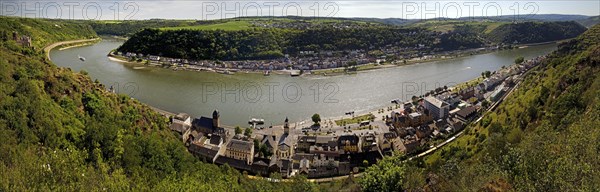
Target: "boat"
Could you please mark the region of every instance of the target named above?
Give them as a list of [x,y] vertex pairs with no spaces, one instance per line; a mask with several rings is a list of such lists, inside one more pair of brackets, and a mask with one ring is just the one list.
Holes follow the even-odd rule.
[[85,58],[79,55],[78,56],[79,60],[83,61],[87,60]]
[[296,71],[298,70],[294,71],[291,71],[290,74],[293,78],[294,77],[300,76],[300,71]]
[[252,118],[247,122],[250,124],[254,124],[252,125],[258,124],[260,124],[258,125],[264,124],[264,119]]
[[270,71],[266,70],[264,73],[264,76],[269,76],[270,75]]
[[230,75],[234,74],[234,73],[228,70],[218,70],[217,73]]

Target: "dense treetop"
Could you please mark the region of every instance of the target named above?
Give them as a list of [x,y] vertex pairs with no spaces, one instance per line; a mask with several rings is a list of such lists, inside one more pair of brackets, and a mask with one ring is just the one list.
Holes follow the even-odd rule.
[[12,33],[16,31],[21,35],[25,35],[33,38],[33,44],[36,48],[40,49],[53,42],[76,39],[84,39],[96,37],[96,32],[89,25],[76,22],[71,22],[59,20],[41,19],[31,19],[14,17],[0,16],[0,36],[4,42],[5,41],[12,38]]
[[575,21],[567,21],[565,22],[526,22],[507,25],[502,25],[493,30],[487,35],[491,41],[499,43],[520,43],[518,44],[535,43],[560,40],[564,39],[573,38],[584,32],[587,29]]

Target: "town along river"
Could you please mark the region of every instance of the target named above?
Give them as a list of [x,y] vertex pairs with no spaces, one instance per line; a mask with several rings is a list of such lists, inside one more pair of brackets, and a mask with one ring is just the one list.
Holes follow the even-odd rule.
[[[261,118],[266,120],[265,126],[282,124],[287,116],[291,122],[308,121],[313,113],[318,113],[323,117],[332,117],[343,116],[345,112],[355,111],[356,114],[364,113],[388,106],[391,100],[399,98],[405,100],[414,95],[421,95],[432,89],[446,85],[451,86],[480,76],[483,71],[494,71],[512,63],[516,57],[523,56],[528,59],[551,52],[556,49],[556,44],[548,44],[512,50],[506,50],[454,59],[360,72],[352,75],[291,77],[287,75],[275,75],[265,76],[261,73],[249,74],[239,72],[233,75],[208,72],[180,71],[140,65],[123,64],[109,60],[107,53],[121,45],[123,40],[105,39],[97,44],[69,49],[52,51],[50,57],[56,65],[70,68],[74,71],[86,71],[92,79],[96,79],[108,87],[113,86],[117,92],[128,95],[154,107],[173,112],[185,112],[193,116],[210,116],[215,109],[219,110],[223,124],[245,126],[250,118]],[[87,58],[83,63],[78,56]]]

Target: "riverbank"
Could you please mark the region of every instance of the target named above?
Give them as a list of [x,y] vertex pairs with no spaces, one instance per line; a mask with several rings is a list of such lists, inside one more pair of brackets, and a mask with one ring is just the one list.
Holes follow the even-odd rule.
[[564,42],[574,39],[575,38],[571,38],[567,39],[553,41],[549,41],[536,43],[523,44],[515,45],[519,47],[517,48],[525,48],[531,46],[535,46],[551,44],[561,43]]
[[[408,60],[406,60],[402,63],[397,62],[393,64],[389,63],[378,64],[374,63],[370,63],[356,66],[354,70],[349,70],[343,67],[324,69],[308,70],[298,76],[332,76],[352,74],[374,70],[390,68],[410,65],[431,62],[449,60],[463,57],[489,53],[498,50],[488,51],[477,50],[475,51],[470,51],[458,54],[456,56],[452,56],[442,55],[444,56],[435,55],[431,58],[423,59],[419,58],[415,58]],[[266,70],[247,70],[231,68],[221,68],[199,67],[192,65],[188,65],[186,64],[181,66],[160,64],[155,61],[151,61],[146,59],[141,59],[136,61],[132,61],[125,57],[116,55],[111,52],[106,56],[112,61],[128,64],[156,67],[171,69],[176,71],[180,70],[218,73],[221,71],[227,71],[229,75],[238,73],[247,74],[264,74]],[[292,71],[299,71],[297,70],[289,70],[274,70],[270,71],[270,74],[279,75],[291,75]]]
[[67,45],[69,46],[63,45],[64,46],[59,46],[58,50],[65,50],[73,48],[81,47],[95,44],[97,42],[88,42],[84,43],[77,43],[73,45]]
[[71,45],[66,48],[73,48],[87,45],[94,44],[89,42],[93,42],[96,41],[98,42],[102,39],[100,38],[95,38],[93,39],[87,39],[75,40],[58,42],[47,46],[43,49],[46,55],[46,58],[51,61],[50,55],[50,51],[55,48],[60,46]]
[[[431,55],[428,57],[417,58],[413,58],[408,60],[403,60],[402,62],[396,61],[393,63],[388,63],[378,64],[372,63],[356,66],[356,70],[347,71],[346,69],[342,67],[329,69],[324,69],[312,70],[309,75],[314,75],[333,76],[338,75],[353,74],[359,72],[363,72],[373,70],[384,69],[392,67],[398,67],[411,65],[432,62],[444,61],[462,58],[471,56],[491,53],[510,49],[496,49],[478,48],[476,49],[464,50],[457,53],[449,54],[443,54]],[[559,42],[557,41],[553,41],[551,42],[545,42],[534,45],[515,45],[512,49],[516,49],[525,48],[529,46],[544,45]]]

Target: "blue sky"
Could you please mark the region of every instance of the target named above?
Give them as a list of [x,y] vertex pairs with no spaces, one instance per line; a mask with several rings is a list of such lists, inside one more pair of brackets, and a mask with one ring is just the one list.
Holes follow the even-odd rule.
[[561,0],[527,1],[504,0],[494,1],[407,1],[385,0],[370,1],[366,0],[330,1],[318,0],[255,1],[247,0],[205,1],[183,0],[132,0],[128,1],[120,0],[91,0],[79,1],[59,0],[55,1],[49,0],[29,1],[17,0],[0,0],[0,15],[72,19],[120,20],[129,19],[149,19],[153,18],[176,19],[197,19],[204,20],[246,16],[280,16],[285,15],[335,17],[364,17],[422,19],[441,17],[452,18],[474,16],[519,15],[540,14],[563,14],[600,15],[600,0],[579,0],[571,1]]

